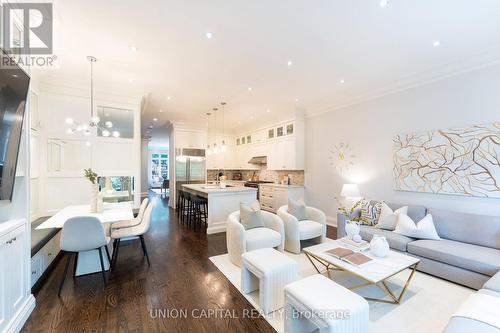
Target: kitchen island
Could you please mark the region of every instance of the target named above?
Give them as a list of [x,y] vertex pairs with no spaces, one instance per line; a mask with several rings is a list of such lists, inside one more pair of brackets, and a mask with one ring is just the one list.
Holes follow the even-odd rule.
[[226,231],[226,220],[230,213],[239,210],[241,202],[247,203],[251,203],[257,199],[257,189],[248,187],[229,187],[221,188],[217,185],[211,184],[184,184],[182,187],[184,191],[206,198],[208,201],[207,234],[217,233]]

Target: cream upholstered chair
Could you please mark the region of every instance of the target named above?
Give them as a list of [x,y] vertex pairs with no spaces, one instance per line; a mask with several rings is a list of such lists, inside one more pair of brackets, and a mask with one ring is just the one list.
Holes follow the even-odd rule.
[[240,222],[240,211],[235,211],[229,215],[227,222],[226,237],[228,253],[232,263],[240,267],[242,263],[241,255],[245,252],[263,248],[275,248],[283,253],[284,247],[284,232],[283,221],[276,215],[265,211],[261,211],[262,220],[265,226],[246,230]]
[[80,216],[68,219],[64,224],[61,232],[60,247],[63,252],[68,252],[64,272],[59,288],[58,295],[61,293],[67,273],[71,255],[74,254],[75,258],[75,271],[78,254],[80,252],[92,250],[98,250],[99,254],[101,269],[104,285],[106,287],[106,280],[102,249],[104,247],[109,260],[109,253],[107,248],[110,238],[105,236],[105,231],[101,222],[98,218],[91,216]]
[[138,225],[141,221],[144,214],[146,208],[148,204],[149,200],[148,198],[145,198],[142,202],[139,208],[138,215],[134,219],[128,220],[124,220],[113,223],[111,227],[112,229],[116,229],[130,227]]
[[300,240],[311,240],[317,244],[324,242],[326,239],[326,215],[321,211],[312,207],[306,207],[306,220],[299,221],[296,217],[288,213],[288,206],[286,205],[279,208],[277,215],[283,220],[285,232],[285,250],[297,254],[301,252],[301,247]]
[[150,226],[151,220],[152,211],[155,206],[155,202],[151,202],[147,207],[141,220],[140,224],[131,227],[116,229],[111,230],[111,237],[113,240],[113,261],[112,267],[114,268],[116,265],[121,239],[127,237],[139,237],[142,246],[143,254],[146,258],[149,266],[150,264],[150,260],[148,254],[147,249],[143,235],[148,231]]

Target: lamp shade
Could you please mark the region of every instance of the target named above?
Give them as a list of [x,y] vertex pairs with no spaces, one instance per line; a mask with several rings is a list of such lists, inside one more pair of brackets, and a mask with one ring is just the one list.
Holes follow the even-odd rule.
[[361,197],[358,186],[357,184],[344,184],[341,191],[340,195],[343,197],[350,198],[357,198]]

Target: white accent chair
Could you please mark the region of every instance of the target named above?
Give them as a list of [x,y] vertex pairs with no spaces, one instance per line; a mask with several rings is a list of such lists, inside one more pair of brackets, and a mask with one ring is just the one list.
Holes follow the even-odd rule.
[[277,214],[283,221],[285,232],[285,250],[297,254],[301,252],[301,247],[300,240],[310,240],[314,243],[318,244],[326,241],[326,215],[321,211],[312,207],[306,207],[306,214],[307,220],[298,221],[294,216],[288,213],[288,206],[286,205],[279,208]]
[[142,218],[141,223],[137,225],[132,227],[116,229],[112,230],[111,235],[112,240],[113,238],[113,251],[112,268],[115,268],[118,256],[120,243],[122,238],[137,237],[140,239],[143,252],[143,254],[146,258],[149,266],[150,266],[150,260],[148,254],[147,249],[143,235],[149,230],[150,225],[151,221],[151,217],[152,211],[155,206],[155,202],[151,202],[147,207]]
[[141,223],[145,210],[148,204],[149,200],[148,198],[145,198],[140,205],[137,217],[134,218],[130,220],[124,220],[116,222],[111,225],[111,229],[117,229],[130,227],[135,226]]
[[106,280],[102,249],[104,246],[109,261],[109,253],[107,248],[110,238],[106,237],[104,228],[101,222],[98,218],[91,216],[81,216],[68,219],[64,224],[61,232],[60,247],[63,252],[68,252],[63,276],[59,287],[58,296],[60,296],[65,280],[67,273],[69,264],[72,254],[74,255],[75,259],[74,269],[76,270],[78,254],[80,252],[94,250],[98,250],[99,254],[102,276],[105,287],[107,285]]
[[284,230],[283,221],[276,215],[265,211],[261,211],[262,219],[265,227],[261,227],[245,230],[244,226],[240,223],[240,212],[239,210],[229,214],[227,221],[226,237],[228,253],[232,263],[240,267],[242,266],[242,254],[249,251],[265,248],[274,248],[283,253],[284,247]]

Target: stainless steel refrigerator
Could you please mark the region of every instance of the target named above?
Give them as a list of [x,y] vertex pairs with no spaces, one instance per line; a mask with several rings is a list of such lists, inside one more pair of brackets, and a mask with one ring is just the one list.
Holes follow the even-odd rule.
[[187,184],[206,183],[206,166],[205,149],[180,148],[176,148],[175,153],[176,153],[175,160],[176,184],[176,204],[178,201],[178,190],[182,189],[182,184]]

